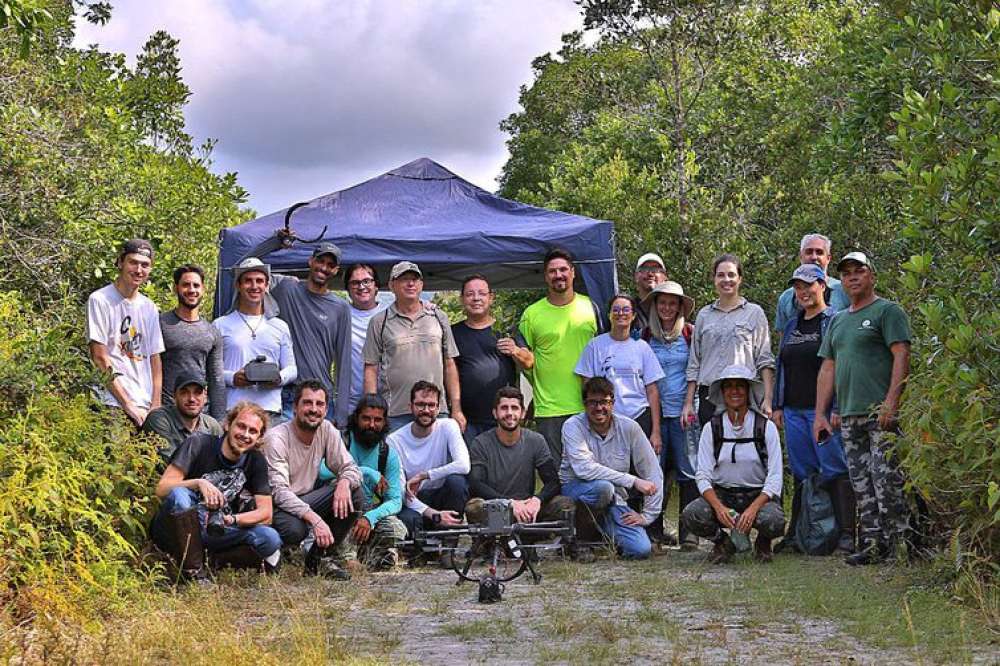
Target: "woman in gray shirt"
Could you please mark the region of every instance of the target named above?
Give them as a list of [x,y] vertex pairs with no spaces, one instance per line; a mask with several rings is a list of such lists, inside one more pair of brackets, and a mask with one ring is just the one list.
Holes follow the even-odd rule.
[[698,419],[701,425],[707,423],[718,407],[709,398],[709,387],[720,375],[723,369],[734,364],[746,367],[762,379],[764,387],[763,404],[755,406],[770,418],[775,362],[770,346],[769,327],[765,313],[759,305],[751,303],[740,295],[742,280],[742,267],[739,259],[734,255],[726,253],[716,258],[713,264],[713,278],[718,300],[700,309],[696,319],[687,368],[687,392],[681,416],[683,424],[691,423],[694,416],[694,396],[697,388],[699,399]]

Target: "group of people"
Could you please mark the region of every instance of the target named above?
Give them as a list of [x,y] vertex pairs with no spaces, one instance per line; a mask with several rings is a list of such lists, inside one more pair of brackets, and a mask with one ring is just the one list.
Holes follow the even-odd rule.
[[[341,269],[341,250],[327,241],[315,247],[304,279],[276,274],[258,257],[245,258],[233,270],[236,294],[228,313],[209,323],[199,312],[205,288],[203,269],[189,264],[173,270],[177,307],[163,314],[139,291],[152,271],[155,250],[147,240],[131,239],[121,246],[116,280],[90,295],[86,316],[91,359],[106,375],[99,393],[104,404],[120,409],[142,430],[160,435],[163,471],[155,492],[162,502],[150,529],[153,539],[191,579],[202,580],[208,565],[278,568],[283,547],[302,549],[307,574],[347,579],[355,566],[392,567],[400,561],[400,544],[417,532],[482,520],[485,500],[510,499],[515,520],[528,523],[570,516],[580,534],[569,555],[591,560],[588,542],[606,540],[625,558],[645,558],[659,543],[694,550],[702,537],[713,544],[711,560],[724,563],[735,553],[735,533],[757,532],[753,553],[763,562],[772,559],[772,540],[793,545],[802,484],[814,476],[831,495],[840,533],[837,548],[851,565],[879,562],[910,534],[902,475],[888,448],[909,366],[910,327],[900,306],[876,296],[874,263],[862,252],[848,252],[836,266],[842,282],[828,275],[831,241],[816,233],[802,238],[798,266],[777,303],[778,354],[772,351],[770,325],[762,308],[741,296],[743,268],[735,255],[721,254],[711,268],[717,299],[698,310],[657,254],[647,252],[635,264],[635,295],[617,294],[608,305],[609,331],[600,333],[598,306],[574,288],[575,268],[571,254],[554,248],[543,259],[546,295],[524,310],[516,329],[500,331],[491,313],[494,294],[485,275],[465,278],[459,295],[466,318],[452,326],[442,309],[421,300],[423,273],[416,263],[401,260],[389,272],[390,303],[378,299],[379,276],[371,264],[351,264],[342,272],[347,301],[334,293],[330,284]],[[796,483],[787,535],[782,505],[783,452],[778,429],[785,430],[785,450]],[[674,481],[679,493],[678,535],[667,529],[663,509]],[[532,388],[530,410],[518,385],[522,373]]]

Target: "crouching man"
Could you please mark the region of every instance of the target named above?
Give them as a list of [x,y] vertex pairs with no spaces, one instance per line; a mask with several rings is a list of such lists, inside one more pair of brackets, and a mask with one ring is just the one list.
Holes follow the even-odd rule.
[[380,569],[390,569],[400,562],[396,543],[405,539],[408,531],[397,515],[402,508],[404,482],[398,453],[390,447],[386,439],[388,432],[388,403],[376,393],[362,395],[349,419],[347,435],[349,451],[359,467],[362,476],[363,488],[368,511],[356,521],[348,542],[358,550],[358,558],[369,566]]
[[268,423],[267,413],[252,402],[239,402],[228,412],[223,437],[200,432],[188,437],[175,452],[155,489],[156,496],[163,501],[151,527],[153,541],[173,557],[187,579],[206,580],[205,549],[219,565],[263,566],[269,571],[276,569],[279,561],[281,541],[276,531],[268,526],[272,517],[272,501],[266,461],[258,450]]
[[142,431],[156,433],[164,438],[165,445],[157,448],[162,461],[166,464],[183,441],[195,433],[205,433],[220,437],[224,433],[221,425],[209,414],[202,411],[207,401],[206,380],[193,372],[184,371],[177,375],[173,393],[173,404],[164,405],[149,412],[142,426]]
[[[432,383],[422,380],[414,383],[410,393],[410,407],[414,420],[391,433],[388,438],[389,445],[398,453],[406,482],[404,506],[399,515],[411,539],[419,528],[432,528],[462,525],[462,513],[469,496],[466,474],[470,471],[468,450],[457,422],[449,418],[438,419],[442,389]],[[442,566],[451,567],[450,554],[446,552],[441,559]]]
[[[349,453],[337,429],[326,419],[328,394],[323,384],[317,380],[304,380],[295,387],[293,398],[293,419],[269,430],[264,448],[275,505],[274,526],[286,546],[298,546],[311,534],[312,542],[306,551],[305,573],[340,580],[350,579],[350,574],[344,567],[351,555],[346,543],[346,538],[364,505],[360,471]],[[320,469],[323,462],[334,477],[331,482],[320,479]]]
[[[592,377],[585,382],[582,390],[585,412],[569,418],[562,428],[563,454],[559,474],[563,493],[570,498],[583,503],[589,508],[605,536],[611,539],[624,558],[638,559],[649,557],[651,542],[644,528],[660,515],[662,500],[662,473],[656,454],[639,425],[631,419],[613,414],[614,386],[604,377]],[[629,509],[626,502],[630,487],[645,497],[641,513]]]
[[[471,444],[469,484],[472,497],[464,507],[468,523],[482,523],[485,519],[485,499],[512,499],[515,522],[524,523],[562,520],[565,512],[574,510],[575,503],[569,498],[559,494],[560,486],[556,464],[551,458],[547,442],[541,434],[520,427],[524,412],[523,395],[519,389],[509,386],[498,389],[493,402],[492,414],[498,426],[478,435]],[[536,470],[542,482],[542,488],[536,493]]]
[[760,412],[750,406],[753,391],[753,405],[762,404],[763,387],[752,371],[742,365],[732,365],[723,370],[720,376],[710,387],[710,401],[716,405],[724,405],[725,410],[714,415],[702,430],[698,453],[696,481],[701,497],[689,503],[682,513],[682,520],[694,535],[712,540],[716,544],[709,559],[715,563],[727,562],[735,552],[733,541],[722,529],[734,529],[748,536],[751,528],[756,528],[755,557],[762,562],[770,562],[772,558],[771,540],[784,533],[784,517],[780,501],[782,486],[782,455],[777,427]]

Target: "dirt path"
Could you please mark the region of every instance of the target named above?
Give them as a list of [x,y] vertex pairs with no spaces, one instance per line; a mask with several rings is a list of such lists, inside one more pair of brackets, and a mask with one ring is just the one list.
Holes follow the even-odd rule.
[[[492,606],[476,603],[477,587],[470,582],[456,587],[454,573],[431,567],[365,575],[347,584],[301,579],[297,571],[286,569],[279,581],[289,596],[299,598],[297,612],[320,612],[328,629],[329,652],[339,659],[373,659],[377,662],[530,664],[537,663],[851,663],[908,664],[952,661],[952,657],[926,650],[919,644],[876,645],[861,640],[820,608],[808,613],[775,610],[759,590],[746,594],[747,581],[763,574],[760,564],[741,562],[725,567],[708,567],[702,554],[670,553],[645,562],[600,561],[589,566],[556,560],[542,562],[543,582],[535,587],[527,576],[507,584],[503,601]],[[997,663],[997,648],[988,645],[961,651],[959,662]],[[787,565],[793,575],[822,576],[823,563],[801,561]]]

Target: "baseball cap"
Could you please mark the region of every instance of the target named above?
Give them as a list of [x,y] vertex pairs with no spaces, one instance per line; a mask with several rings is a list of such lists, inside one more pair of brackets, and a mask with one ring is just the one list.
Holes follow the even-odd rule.
[[422,278],[422,272],[416,263],[408,261],[402,261],[395,264],[392,268],[390,274],[390,280],[395,280],[407,272],[414,272]]
[[271,277],[270,266],[266,264],[256,257],[250,257],[240,262],[234,269],[234,279],[237,283],[243,274],[254,271],[263,272],[266,276],[269,283]]
[[190,371],[186,371],[178,374],[175,381],[173,390],[175,392],[188,385],[195,384],[199,386],[203,389],[208,388],[204,378],[199,374]]
[[666,268],[663,259],[656,253],[649,252],[642,255],[638,260],[636,266],[637,271],[641,268],[644,263],[651,261],[656,262],[665,272]]
[[802,281],[810,284],[818,281],[826,283],[827,279],[825,272],[820,266],[813,264],[802,264],[796,268],[788,282],[790,286],[796,281]]
[[849,261],[853,261],[868,267],[873,272],[875,271],[875,267],[866,254],[860,251],[852,251],[843,256],[843,258],[838,262],[837,267],[838,271],[842,270],[844,264]]
[[334,255],[333,256],[337,264],[339,264],[341,259],[341,249],[332,242],[323,242],[317,245],[312,254],[313,258],[326,254]]
[[150,242],[144,239],[136,238],[127,240],[121,245],[119,253],[119,258],[123,257],[130,254],[137,254],[145,256],[151,260],[153,259],[153,248]]

